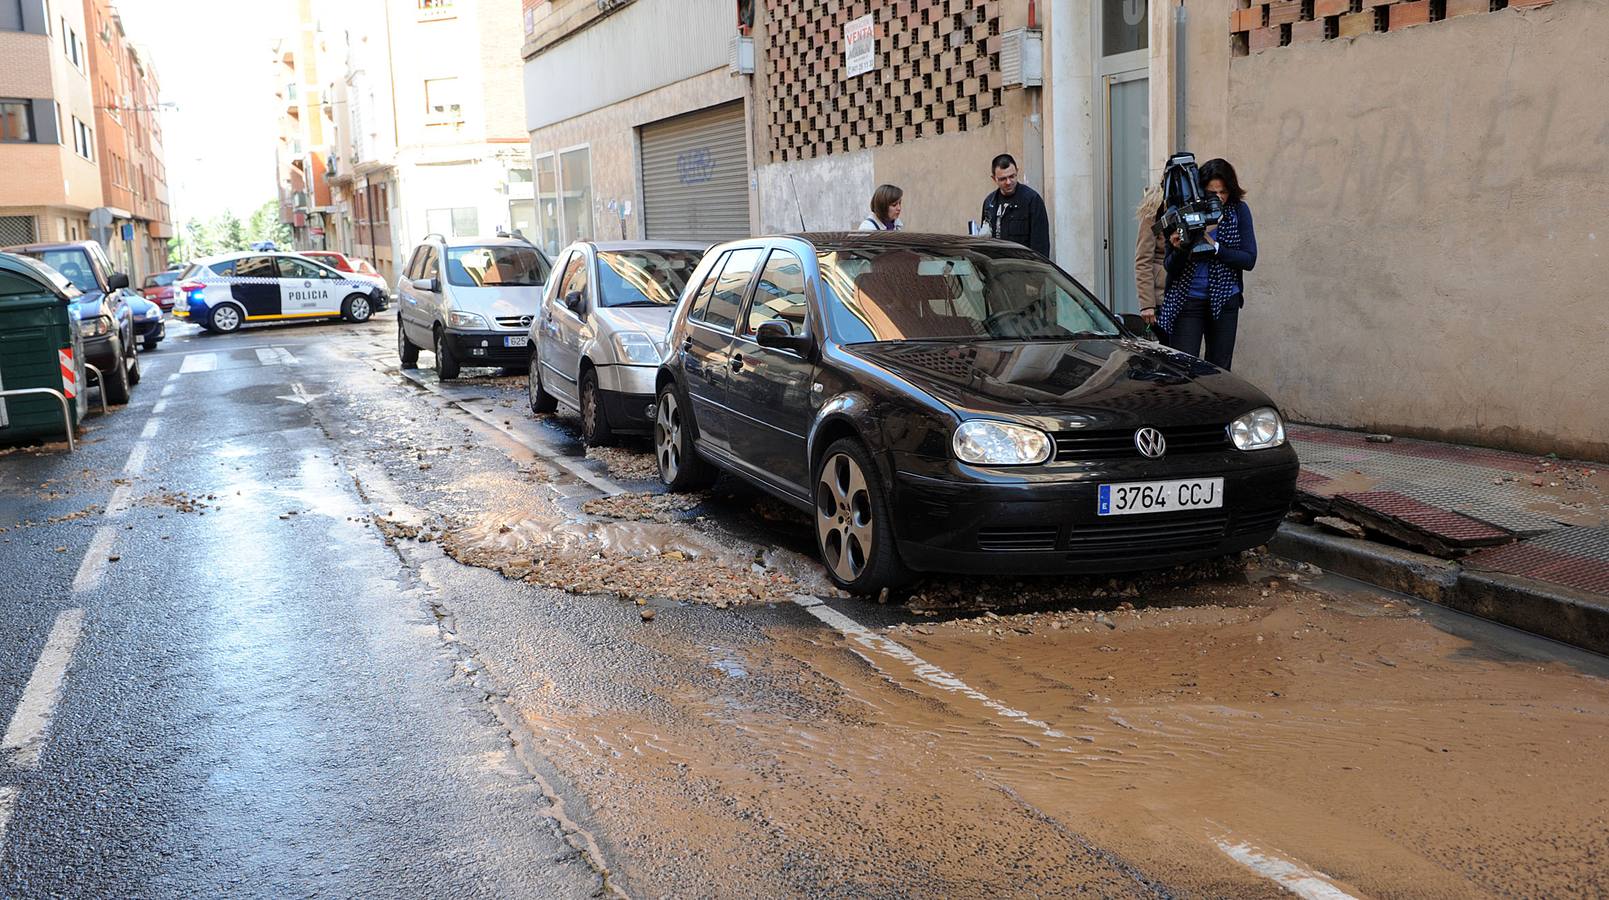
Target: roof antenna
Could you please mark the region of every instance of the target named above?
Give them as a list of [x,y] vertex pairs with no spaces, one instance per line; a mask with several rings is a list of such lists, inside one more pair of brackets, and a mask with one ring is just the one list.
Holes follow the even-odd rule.
[[796,207],[796,211],[800,219],[801,232],[809,232],[803,215],[793,171],[790,168],[789,175]]

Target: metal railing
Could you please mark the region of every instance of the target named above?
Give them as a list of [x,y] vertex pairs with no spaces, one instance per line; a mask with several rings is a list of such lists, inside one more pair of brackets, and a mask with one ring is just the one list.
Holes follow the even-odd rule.
[[84,362],[84,368],[95,375],[101,407],[102,416],[108,414],[108,409],[104,384],[104,377],[101,371],[97,366]]
[[20,388],[22,389],[0,390],[0,398],[27,396],[52,396],[58,401],[61,407],[70,453],[75,450],[75,442],[69,404],[67,398],[62,392],[48,388]]

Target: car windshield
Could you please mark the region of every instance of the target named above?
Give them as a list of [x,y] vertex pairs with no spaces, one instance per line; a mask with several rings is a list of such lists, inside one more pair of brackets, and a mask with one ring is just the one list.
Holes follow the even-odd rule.
[[659,250],[604,251],[599,253],[599,302],[605,307],[644,306],[672,306],[677,302],[690,276],[701,260],[702,253],[692,250],[663,249]]
[[167,271],[155,274],[148,276],[145,283],[145,287],[166,287],[172,285],[177,278],[179,273],[172,271]]
[[462,287],[540,287],[546,282],[549,268],[546,260],[533,248],[521,246],[483,246],[477,247],[450,248],[446,251],[447,259],[446,269],[448,283]]
[[868,247],[846,248],[818,253],[829,321],[842,344],[890,341],[1064,340],[1092,337],[1116,337],[1122,333],[1115,319],[1084,289],[1051,264],[1027,250],[1010,247],[980,246],[950,248]]
[[75,287],[84,292],[98,292],[100,288],[94,276],[89,255],[84,250],[77,248],[67,248],[33,252],[28,254],[55,269],[70,281]]

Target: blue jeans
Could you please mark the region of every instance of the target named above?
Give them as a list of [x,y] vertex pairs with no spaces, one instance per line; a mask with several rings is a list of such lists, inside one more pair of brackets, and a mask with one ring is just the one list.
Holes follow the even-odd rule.
[[[1210,301],[1203,299],[1188,299],[1176,317],[1166,343],[1172,349],[1203,358],[1210,363],[1225,370],[1230,370],[1235,346],[1239,310],[1243,303],[1243,296],[1237,295],[1226,301],[1218,318],[1212,319]],[[1204,338],[1206,346],[1205,356],[1200,352]]]

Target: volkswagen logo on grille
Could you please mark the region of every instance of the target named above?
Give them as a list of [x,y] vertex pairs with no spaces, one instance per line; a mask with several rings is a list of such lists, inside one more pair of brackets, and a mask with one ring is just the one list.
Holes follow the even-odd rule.
[[1151,427],[1144,427],[1136,431],[1134,437],[1135,446],[1144,457],[1154,459],[1164,456],[1166,449],[1166,440],[1160,431]]
[[533,317],[529,315],[521,316],[520,323],[522,327],[529,327],[532,323]]

